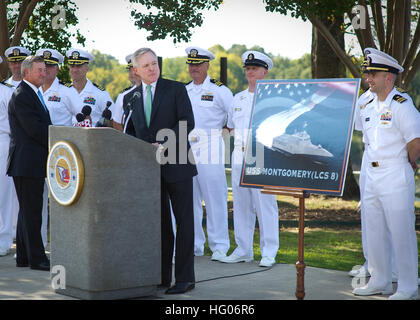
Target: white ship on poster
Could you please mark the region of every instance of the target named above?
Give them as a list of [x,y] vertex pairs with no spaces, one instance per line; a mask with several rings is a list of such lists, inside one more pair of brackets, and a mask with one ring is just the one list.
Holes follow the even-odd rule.
[[312,144],[310,137],[305,130],[294,134],[283,134],[274,138],[272,144],[272,149],[283,153],[288,156],[293,156],[297,155],[308,156],[314,157],[316,159],[323,160],[327,158],[332,158],[334,155],[320,145],[316,145]]

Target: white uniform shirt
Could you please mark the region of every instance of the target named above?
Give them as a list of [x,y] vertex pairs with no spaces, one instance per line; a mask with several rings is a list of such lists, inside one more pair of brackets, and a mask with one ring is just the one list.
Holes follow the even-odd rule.
[[245,90],[235,95],[229,111],[227,127],[233,129],[234,129],[234,140],[235,152],[241,151],[243,153],[246,145],[249,131],[250,117],[251,117],[252,105],[254,93],[249,92],[248,89]]
[[0,83],[0,138],[4,136],[9,136],[10,134],[10,129],[8,117],[8,104],[14,89],[4,84]]
[[200,132],[208,135],[209,137],[212,132],[217,138],[220,137],[221,130],[226,123],[230,105],[233,99],[232,92],[226,86],[218,84],[212,82],[208,75],[201,85],[196,85],[192,82],[187,85],[186,87],[192,106],[195,124],[194,129],[189,135],[190,141],[199,140]]
[[123,100],[126,94],[127,94],[133,90],[138,86],[134,85],[132,87],[124,91],[118,95],[114,105],[110,109],[112,113],[112,119],[116,122],[122,124],[123,122],[123,112],[124,114],[123,107]]
[[19,84],[20,84],[22,80],[20,81],[14,81],[12,78],[14,77],[11,77],[5,81],[7,83],[13,86],[13,90],[15,90]]
[[98,121],[102,117],[102,113],[105,109],[108,101],[112,103],[110,107],[111,108],[113,104],[110,96],[108,92],[100,89],[96,86],[87,78],[87,82],[83,90],[78,94],[82,100],[82,109],[86,104],[92,108],[91,116],[92,120],[92,125],[95,126]]
[[60,83],[58,79],[56,78],[50,87],[44,92],[41,86],[40,90],[43,95],[44,100],[49,111],[51,120],[53,125],[67,126],[71,126],[73,123],[77,122],[75,118],[76,114],[81,112],[83,106],[80,100],[80,98],[75,88],[73,87],[68,87]]
[[358,126],[362,126],[365,145],[365,152],[367,152],[368,161],[373,161],[393,159],[402,159],[407,158],[406,144],[416,138],[420,138],[420,115],[414,106],[411,99],[399,102],[393,99],[396,95],[403,96],[394,88],[389,94],[384,102],[380,102],[375,95],[373,101],[359,108],[359,113],[357,121],[359,121]]

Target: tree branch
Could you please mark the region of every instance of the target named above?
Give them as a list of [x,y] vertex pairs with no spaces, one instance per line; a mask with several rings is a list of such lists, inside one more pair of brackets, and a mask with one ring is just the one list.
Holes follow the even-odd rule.
[[404,61],[403,67],[406,71],[414,60],[415,56],[418,48],[420,44],[420,16],[419,14],[419,19],[417,20],[417,24],[416,28],[410,47]]
[[30,18],[38,2],[43,1],[41,0],[31,0],[29,4],[28,4],[19,24],[17,26],[10,46],[14,46],[19,45],[22,35],[24,31],[28,24]]
[[[17,30],[17,27],[20,23],[21,22],[27,7],[31,0],[23,0],[19,9],[19,14],[13,29],[12,28],[11,32]],[[12,37],[12,34],[10,34],[9,37]]]
[[363,79],[358,69],[354,64],[351,59],[347,56],[343,49],[341,49],[337,42],[326,27],[316,16],[308,15],[308,18],[311,22],[318,30],[329,44],[333,51],[338,56],[340,60],[348,69],[355,78],[362,78],[362,87],[366,88],[368,87],[366,83]]
[[[361,28],[354,28],[355,33],[358,40],[360,46],[362,50],[366,47],[362,31],[361,32]],[[347,12],[348,18],[349,16],[350,21],[354,21],[355,17],[356,19],[356,14],[354,14],[351,10]]]
[[[0,55],[5,59],[3,55],[4,52],[7,48],[9,44],[8,29],[8,25],[6,11],[7,8],[5,0],[0,0]],[[0,63],[0,80],[2,80],[7,74],[7,65],[6,63],[2,63],[1,65]]]
[[382,12],[381,0],[375,0],[371,6],[372,8],[372,12],[374,20],[377,35],[380,49],[382,52],[385,48],[385,29],[383,17]]
[[411,83],[415,76],[417,71],[420,66],[420,52],[419,52],[414,60],[412,65],[406,70],[405,70],[403,74],[401,86],[405,89],[407,89],[408,85]]
[[407,0],[399,0],[397,6],[397,2],[394,2],[394,10],[393,28],[394,36],[392,40],[393,45],[392,46],[392,55],[400,64],[403,59],[404,42],[405,8],[406,3],[407,5]]
[[392,52],[392,33],[394,25],[393,26],[394,16],[394,12],[393,10],[394,4],[396,0],[388,0],[387,3],[387,16],[386,35],[385,48],[385,52],[389,54]]
[[404,14],[404,26],[403,39],[404,37],[403,44],[403,54],[401,62],[405,60],[404,59],[409,49],[411,33],[411,11],[412,1],[410,0],[406,0]]
[[365,20],[366,28],[362,30],[364,41],[365,46],[363,49],[366,47],[376,47],[373,37],[372,32],[372,27],[370,21],[370,17],[369,17],[367,5],[365,0],[360,0],[359,3],[361,5],[365,8],[366,15],[364,15]]

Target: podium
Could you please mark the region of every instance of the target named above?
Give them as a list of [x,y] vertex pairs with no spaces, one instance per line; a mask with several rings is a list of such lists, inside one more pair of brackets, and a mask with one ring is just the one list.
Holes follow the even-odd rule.
[[[56,277],[61,276],[58,287],[52,289],[57,293],[83,299],[124,299],[152,295],[156,292],[157,286],[161,281],[161,243],[160,166],[156,160],[156,148],[148,143],[110,128],[85,128],[50,126],[49,131],[50,155],[48,159],[48,182],[50,189],[50,231],[52,280]],[[62,202],[57,198],[72,189],[71,183],[78,180],[79,195],[71,204]],[[77,168],[71,159],[66,159],[76,150],[79,163]],[[59,149],[51,150],[62,143],[71,145],[71,150]],[[60,270],[60,274],[54,274],[54,270]]]

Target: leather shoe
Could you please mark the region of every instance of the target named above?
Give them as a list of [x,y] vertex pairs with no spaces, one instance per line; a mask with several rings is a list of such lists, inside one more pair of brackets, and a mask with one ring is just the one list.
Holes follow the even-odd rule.
[[195,283],[193,282],[178,282],[172,287],[168,289],[165,293],[166,294],[181,294],[191,290],[195,288]]
[[163,282],[157,286],[159,287],[157,288],[164,289],[170,288],[170,283],[167,283]]
[[35,265],[31,265],[30,268],[30,269],[37,270],[46,271],[50,271],[50,263],[49,261],[45,261]]
[[27,263],[18,263],[17,261],[16,266],[17,267],[29,267],[29,264]]

